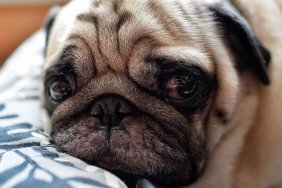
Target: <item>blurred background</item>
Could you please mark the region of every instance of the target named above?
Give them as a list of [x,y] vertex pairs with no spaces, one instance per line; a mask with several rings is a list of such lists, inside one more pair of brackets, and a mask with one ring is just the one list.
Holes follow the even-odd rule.
[[18,46],[21,43],[29,36],[41,27],[44,26],[44,22],[49,9],[53,6],[57,5],[61,5],[67,2],[69,0],[0,0],[0,66]]

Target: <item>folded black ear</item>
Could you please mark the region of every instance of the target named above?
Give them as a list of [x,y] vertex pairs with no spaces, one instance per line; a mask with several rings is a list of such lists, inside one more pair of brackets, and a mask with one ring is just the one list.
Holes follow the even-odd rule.
[[45,25],[46,36],[45,41],[45,53],[48,45],[48,44],[50,33],[55,20],[61,8],[57,6],[56,6],[52,8],[51,8],[47,16],[46,22]]
[[221,2],[217,4],[211,5],[211,9],[214,14],[215,19],[219,26],[222,31],[222,34],[227,44],[233,52],[238,63],[237,67],[241,70],[247,69],[252,70],[256,73],[262,82],[266,85],[270,84],[270,81],[266,71],[267,66],[271,60],[271,56],[269,52],[262,44],[256,36],[254,32],[249,24],[246,19],[242,17],[242,16],[230,2],[226,0]]

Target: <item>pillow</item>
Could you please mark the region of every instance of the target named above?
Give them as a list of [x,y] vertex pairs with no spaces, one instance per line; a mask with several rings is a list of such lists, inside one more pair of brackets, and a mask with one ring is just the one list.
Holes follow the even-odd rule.
[[42,131],[44,123],[41,106],[39,98],[39,89],[41,81],[41,74],[43,62],[43,55],[45,35],[44,31],[39,31],[22,45],[7,61],[1,70],[0,75],[0,181],[1,187],[56,187],[60,188],[73,187],[100,187],[123,188],[127,186],[119,179],[112,174],[102,169],[89,165],[82,161],[76,158],[64,153],[54,144],[49,136],[45,135]]

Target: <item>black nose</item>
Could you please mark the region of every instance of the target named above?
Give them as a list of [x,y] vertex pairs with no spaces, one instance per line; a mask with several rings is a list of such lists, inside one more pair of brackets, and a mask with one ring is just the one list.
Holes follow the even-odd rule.
[[133,114],[136,110],[136,109],[130,102],[123,98],[118,96],[104,96],[96,100],[92,106],[90,111],[90,115],[94,116],[100,120],[100,128],[105,129],[111,129],[119,126],[122,120],[126,117]]

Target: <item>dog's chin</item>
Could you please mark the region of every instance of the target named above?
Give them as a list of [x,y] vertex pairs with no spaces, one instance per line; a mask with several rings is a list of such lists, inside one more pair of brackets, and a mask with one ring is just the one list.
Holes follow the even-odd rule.
[[146,178],[155,182],[161,182],[165,184],[188,184],[194,181],[199,176],[199,167],[198,163],[190,159],[189,152],[185,151],[184,147],[179,144],[179,141],[171,136],[165,134],[162,129],[162,126],[148,117],[143,116],[129,118],[123,123],[123,127],[109,130],[99,130],[85,122],[91,122],[95,124],[95,120],[87,116],[87,121],[82,118],[77,122],[58,129],[53,134],[56,144],[69,153],[90,163],[98,166],[110,171],[120,176],[122,173],[123,177],[131,177],[128,179]]

